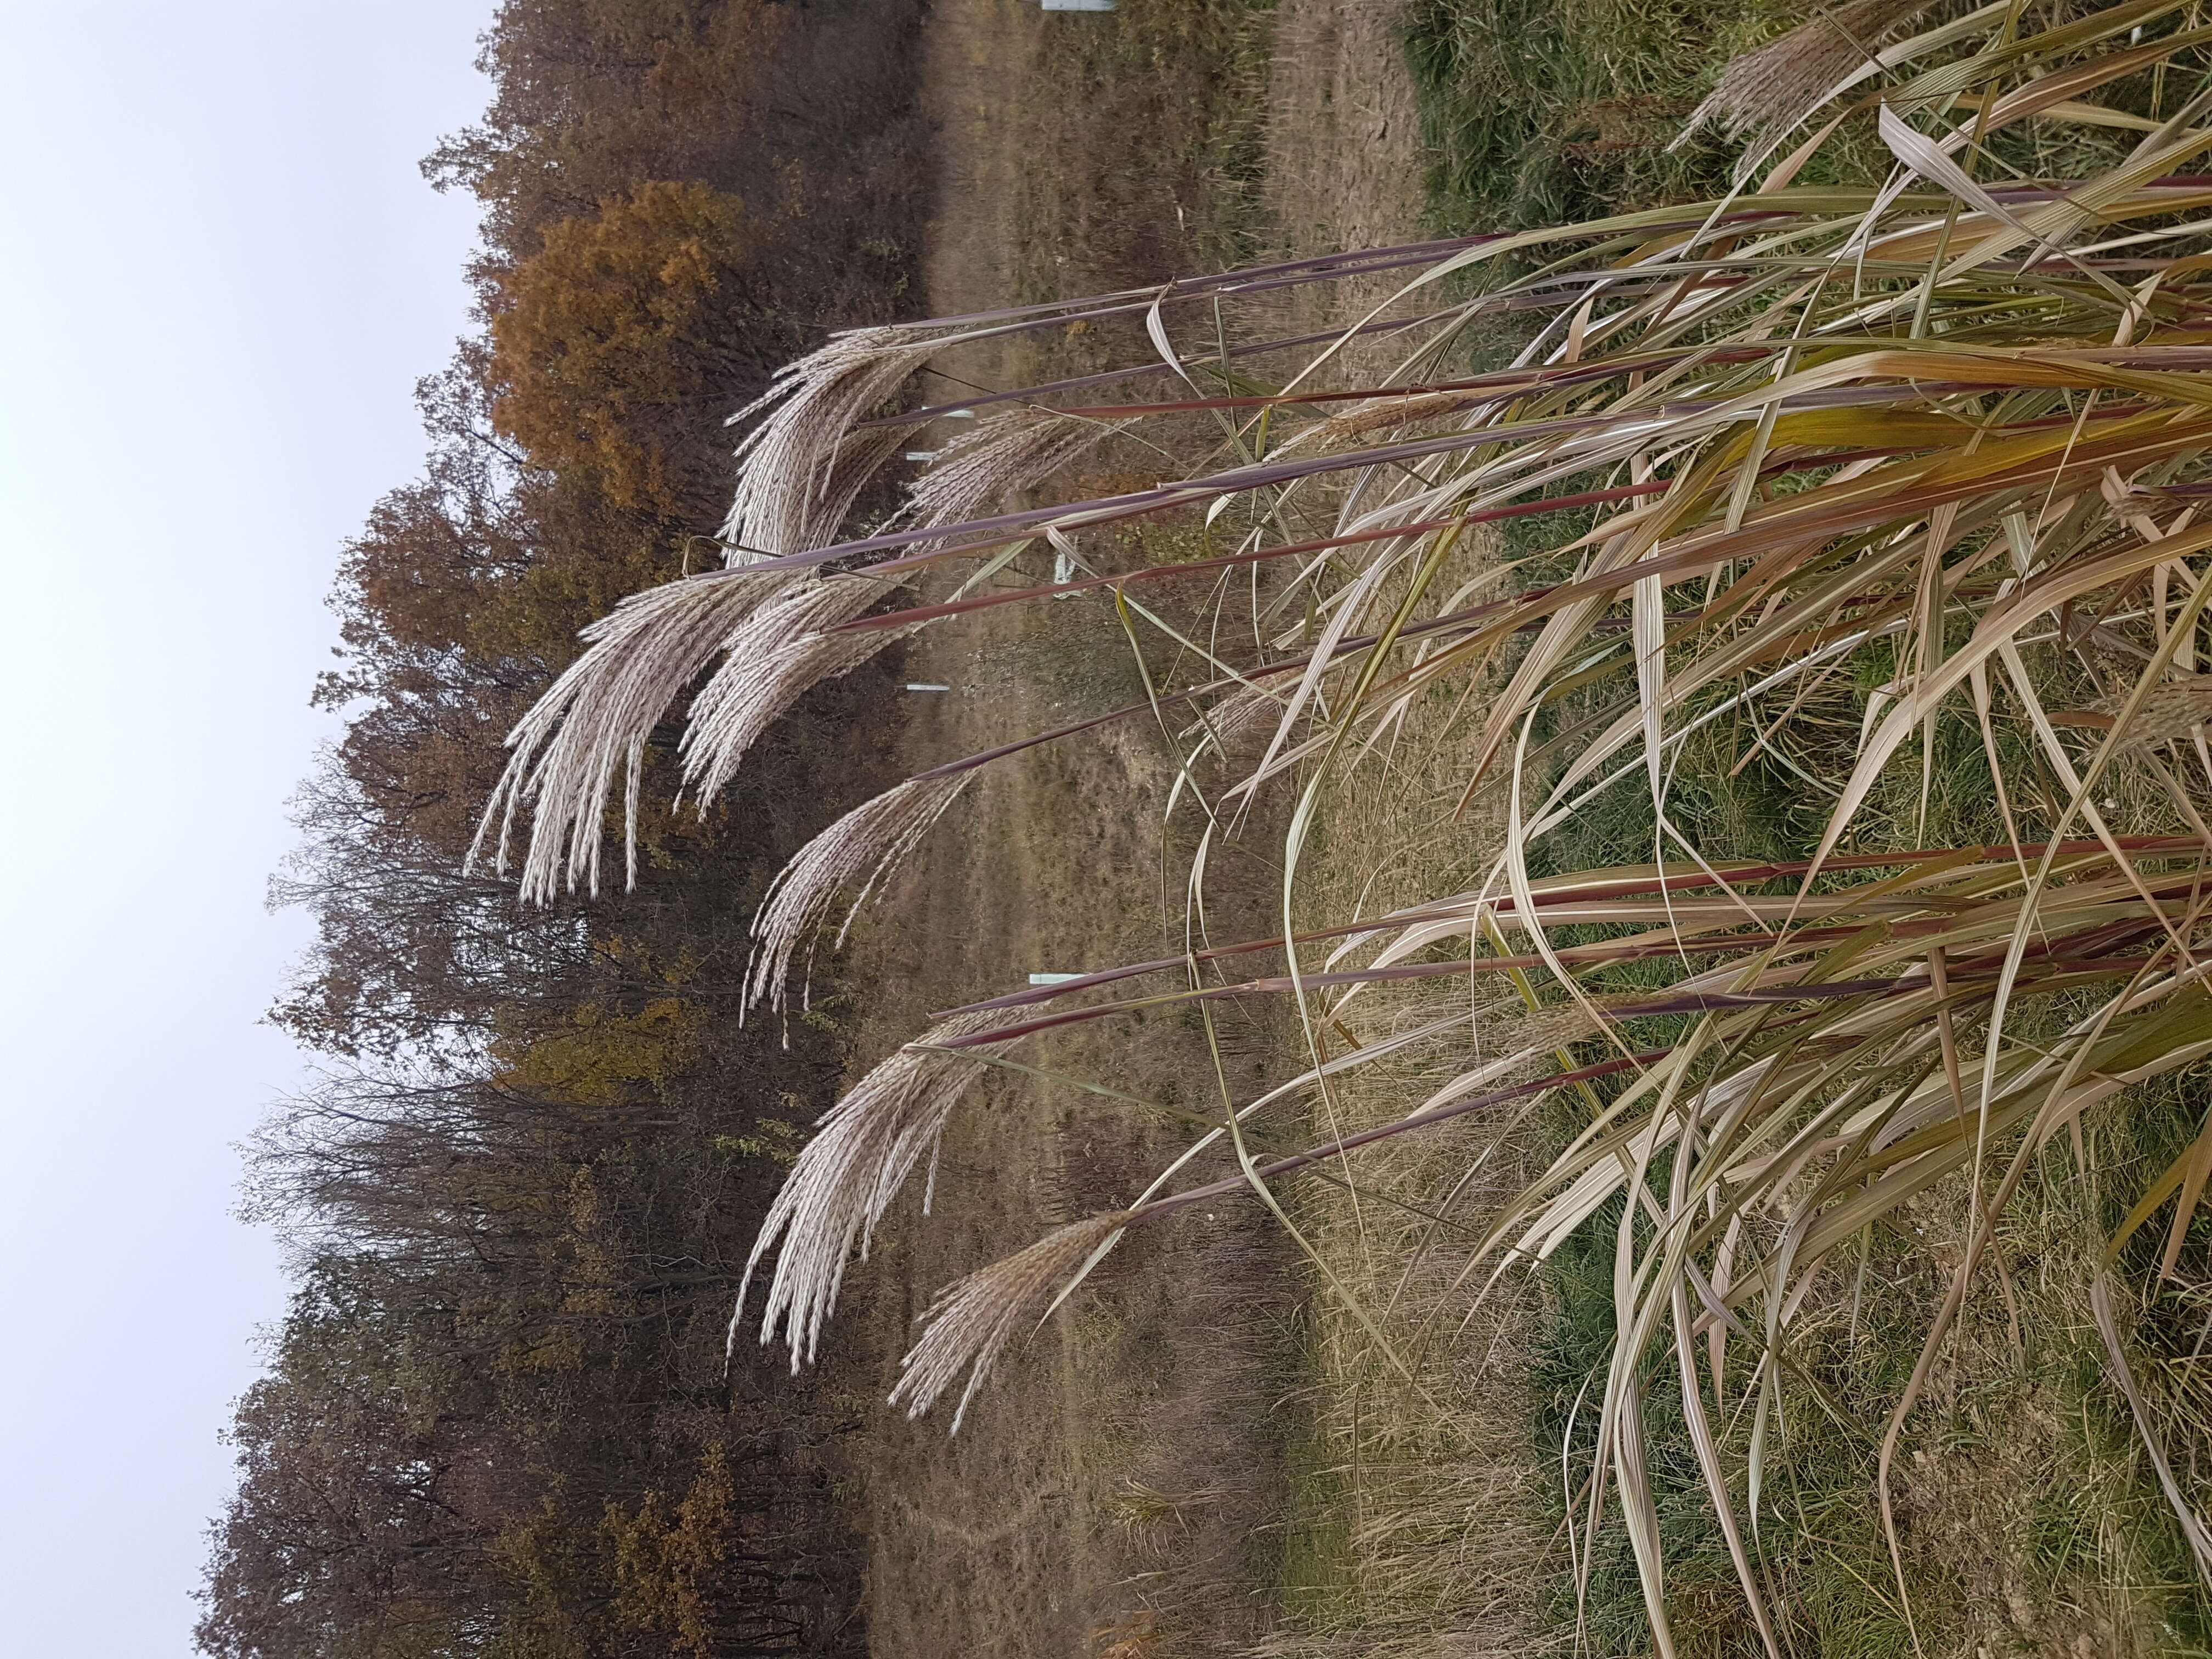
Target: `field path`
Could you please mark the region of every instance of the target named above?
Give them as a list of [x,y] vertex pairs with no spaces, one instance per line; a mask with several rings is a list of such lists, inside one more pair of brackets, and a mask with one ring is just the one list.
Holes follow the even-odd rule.
[[[1158,1126],[1070,1087],[988,1077],[970,1093],[945,1140],[932,1218],[909,1195],[893,1212],[873,1261],[852,1272],[842,1354],[864,1426],[852,1454],[869,1537],[867,1630],[877,1659],[1079,1659],[1132,1631],[1158,1630],[1161,1653],[1237,1653],[1268,1628],[1269,1519],[1281,1512],[1273,1404],[1301,1284],[1279,1238],[1241,1206],[1124,1246],[1085,1292],[1006,1356],[956,1439],[945,1413],[911,1425],[882,1406],[916,1316],[939,1287],[1066,1220],[1127,1200],[1165,1144]],[[1163,854],[1159,808],[1169,776],[1157,736],[1133,721],[988,768],[854,934],[848,970],[860,988],[855,1060],[865,1066],[926,1029],[929,1010],[1011,988],[1033,970],[1079,971],[1181,948],[1181,874]],[[1121,27],[1117,18],[1042,16],[1032,0],[937,0],[927,27],[924,85],[937,131],[937,209],[924,254],[929,309],[939,314],[1176,272],[1189,252],[1152,228],[1185,222],[1194,169],[1097,149],[1064,76],[1072,28]],[[1267,84],[1270,154],[1301,124],[1360,154],[1300,172],[1266,210],[1302,251],[1356,224],[1359,236],[1409,234],[1418,215],[1416,168],[1377,148],[1378,125],[1411,146],[1410,96],[1393,83],[1388,9],[1364,0],[1285,0]],[[916,638],[902,678],[954,688],[909,696],[901,751],[915,770],[1130,699],[1133,681],[1101,601],[997,608]],[[1205,1101],[1206,1051],[1181,1024],[1079,1028],[1019,1058],[1156,1099]],[[1019,340],[945,362],[929,401],[1036,378],[1045,368]],[[1237,925],[1231,891],[1215,924]]]

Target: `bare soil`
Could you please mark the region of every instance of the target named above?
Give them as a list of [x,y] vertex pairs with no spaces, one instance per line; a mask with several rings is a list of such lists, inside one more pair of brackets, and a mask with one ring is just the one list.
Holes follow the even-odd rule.
[[1420,236],[1424,206],[1423,161],[1414,88],[1404,64],[1397,33],[1404,0],[1283,0],[1278,9],[1269,84],[1268,144],[1265,191],[1280,240],[1293,256],[1405,241]]

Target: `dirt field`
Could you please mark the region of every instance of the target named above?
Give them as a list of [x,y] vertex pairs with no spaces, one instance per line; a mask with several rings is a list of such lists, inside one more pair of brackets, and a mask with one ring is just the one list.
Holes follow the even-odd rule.
[[1269,141],[1264,191],[1281,243],[1294,255],[1404,241],[1419,235],[1424,204],[1418,116],[1413,87],[1406,71],[1395,35],[1401,0],[1284,0],[1278,11],[1269,85]]
[[[1066,1219],[1129,1200],[1172,1129],[1074,1087],[1002,1073],[971,1091],[945,1140],[931,1218],[908,1195],[870,1263],[854,1268],[832,1364],[851,1377],[860,1432],[852,1462],[872,1545],[866,1609],[871,1650],[884,1659],[1243,1652],[1273,1627],[1285,1561],[1284,1443],[1303,1420],[1281,1396],[1297,1379],[1305,1281],[1272,1224],[1243,1205],[1123,1245],[1082,1294],[1006,1358],[956,1439],[944,1413],[910,1425],[882,1405],[917,1314],[939,1287]],[[1030,0],[942,0],[932,11],[925,72],[939,128],[939,205],[927,255],[929,307],[940,313],[1182,274],[1225,252],[1300,251],[1416,234],[1419,204],[1411,100],[1389,33],[1393,8],[1368,0],[1287,0],[1279,8],[1128,0],[1115,17],[1043,15]],[[988,768],[857,933],[849,957],[861,1066],[920,1033],[933,1010],[1020,984],[1029,971],[1079,971],[1182,948],[1183,832],[1162,833],[1167,755],[1156,732],[1133,720]],[[924,634],[908,649],[903,678],[954,688],[910,697],[902,750],[915,770],[1140,695],[1109,610],[1092,599],[994,610]],[[1202,1036],[1184,1021],[1081,1028],[1018,1059],[1203,1111],[1213,1087]],[[1270,872],[1233,854],[1215,866],[1215,927],[1263,932]],[[1020,384],[1046,367],[1020,347],[945,365],[961,383]],[[1280,1033],[1234,1024],[1224,1028],[1231,1064],[1256,1074]]]

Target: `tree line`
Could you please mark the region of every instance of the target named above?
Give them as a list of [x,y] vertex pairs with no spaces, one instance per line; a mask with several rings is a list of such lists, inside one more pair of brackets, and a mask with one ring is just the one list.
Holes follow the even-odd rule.
[[[343,554],[333,599],[343,644],[313,695],[345,724],[298,798],[301,843],[271,895],[312,915],[317,939],[271,1017],[319,1059],[312,1083],[274,1112],[252,1151],[248,1206],[283,1230],[298,1288],[232,1427],[240,1484],[214,1531],[198,1643],[218,1659],[857,1653],[857,1545],[839,1498],[837,1439],[854,1424],[829,1392],[745,1341],[726,1371],[722,1334],[755,1220],[842,1064],[834,1017],[739,1024],[745,928],[769,877],[808,835],[884,781],[884,661],[809,697],[707,815],[647,807],[637,891],[526,909],[506,879],[463,865],[511,722],[578,653],[577,632],[628,594],[711,561],[729,472],[725,419],[824,329],[902,315],[916,272],[925,136],[914,87],[920,0],[507,0],[481,45],[496,93],[486,114],[424,163],[430,181],[482,204],[483,246],[469,270],[479,326],[418,393],[429,445],[422,475],[380,500]],[[672,761],[672,725],[647,768]]]

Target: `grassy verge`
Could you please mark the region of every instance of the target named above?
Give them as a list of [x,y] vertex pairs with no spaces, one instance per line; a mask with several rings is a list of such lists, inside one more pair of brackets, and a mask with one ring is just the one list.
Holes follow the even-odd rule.
[[[1796,1651],[1869,1659],[1928,1653],[2204,1653],[2212,1608],[2111,1376],[2077,1270],[2120,1222],[2130,1194],[2193,1135],[2211,1079],[2201,1068],[2136,1092],[2074,1146],[2053,1143],[2037,1182],[1999,1231],[1999,1273],[1978,1289],[1905,1437],[1893,1482],[1903,1559],[1893,1564],[1875,1497],[1881,1436],[1915,1364],[1968,1219],[1960,1194],[1932,1194],[1869,1233],[1855,1261],[1826,1273],[1800,1310],[1762,1501],[1772,1519],[1758,1555],[1782,1637]],[[1588,1479],[1593,1437],[1588,1395],[1613,1350],[1615,1201],[1534,1271],[1479,1296],[1433,1269],[1457,1229],[1583,1128],[1589,1105],[1567,1096],[1528,1123],[1490,1127],[1376,1160],[1357,1192],[1310,1190],[1298,1217],[1316,1257],[1309,1466],[1291,1480],[1280,1652],[1648,1652],[1650,1629],[1630,1541],[1618,1525],[1602,1537],[1577,1593],[1567,1544],[1583,1518],[1563,1494]],[[1453,817],[1482,687],[1464,704],[1439,693],[1391,751],[1387,787],[1343,787],[1331,801],[1303,901],[1315,915],[1382,911],[1439,884],[1474,879],[1497,845],[1498,825]],[[1679,1378],[1663,1360],[1650,1369],[1650,1468],[1684,1652],[1751,1655],[1759,1651],[1680,1411],[1666,1408]],[[1723,724],[1681,763],[1673,797],[1682,812],[1759,857],[1802,858],[1815,842],[1821,814],[1802,780],[1835,760],[1789,748],[1756,757],[1748,731]],[[1909,777],[1890,780],[1867,834],[1894,843],[1968,844],[2004,834],[1979,733],[1965,716],[1938,728],[1924,810]],[[2162,1433],[2194,1490],[2207,1445],[2207,1292],[2159,1298],[2128,1338]],[[1537,873],[1646,861],[1655,843],[1649,797],[1622,790],[1554,833],[1532,863]],[[1355,1072],[1328,1103],[1331,1134],[1386,1120],[1422,1097],[1423,1072],[1408,1065]],[[1438,994],[1368,992],[1322,1031],[1325,1043],[1370,1042],[1450,1008]],[[1869,670],[1825,693],[1805,731],[1856,732],[1880,674]],[[1669,984],[1682,969],[1650,961],[1612,969],[1590,981],[1599,994]],[[2123,834],[2166,830],[2154,805],[2118,789],[2112,805]],[[1534,537],[1508,530],[1492,556],[1525,562],[1529,582],[1553,578]],[[2036,770],[2017,730],[1999,741],[2017,782]],[[2021,802],[2024,834],[2043,834],[2045,807]],[[1676,1022],[1634,1032],[1639,1043],[1673,1041]],[[1570,698],[1553,722],[1569,726],[1587,712]],[[1455,1187],[1461,1172],[1488,1164],[1474,1188]],[[1557,943],[1577,943],[1599,930],[1560,929]]]
[[1273,0],[1127,0],[1110,18],[1075,13],[1045,18],[1033,72],[1039,94],[1023,112],[1023,196],[1017,230],[1016,298],[1030,301],[1235,265],[1249,257],[1265,222],[1260,191]]
[[[2125,1409],[2116,1409],[2106,1352],[2072,1264],[2094,1255],[2127,1208],[2115,1199],[2172,1158],[2195,1130],[2203,1079],[2142,1091],[2071,1146],[2049,1148],[2042,1178],[2002,1230],[1999,1273],[1939,1360],[1894,1478],[1902,1559],[1893,1563],[1875,1501],[1880,1443],[1956,1257],[1929,1243],[1965,1231],[1964,1200],[1932,1198],[1868,1235],[1854,1270],[1831,1272],[1800,1313],[1798,1371],[1784,1381],[1765,1501],[1789,1522],[1759,1540],[1759,1560],[1789,1649],[1836,1656],[1953,1653],[2202,1653],[2212,1609]],[[1407,1297],[1439,1228],[1376,1229],[1376,1205],[1448,1188],[1401,1168],[1376,1172],[1367,1208],[1338,1193],[1310,1200],[1319,1278],[1339,1290],[1316,1322],[1316,1469],[1293,1486],[1292,1532],[1314,1554],[1286,1583],[1297,1650],[1648,1652],[1650,1633],[1629,1540],[1617,1528],[1595,1553],[1578,1594],[1568,1572],[1569,1486],[1587,1477],[1592,1438],[1586,1392],[1612,1352],[1614,1207],[1549,1258],[1486,1322],[1481,1364],[1510,1352],[1531,1378],[1524,1399],[1471,1401],[1451,1392],[1470,1356],[1425,1349],[1428,1333],[1471,1304],[1463,1285]],[[1406,14],[1407,46],[1421,97],[1431,219],[1442,229],[1534,225],[1654,205],[1724,188],[1729,155],[1713,143],[1668,146],[1727,58],[1795,20],[1756,0],[1655,8],[1606,0],[1418,0]],[[1878,654],[1823,693],[1791,742],[1761,756],[1740,723],[1716,726],[1680,761],[1672,799],[1717,841],[1754,857],[1803,857],[1816,842],[1827,807],[1807,781],[1848,770],[1853,738],[1886,669]],[[1419,866],[1434,892],[1439,861],[1474,872],[1495,845],[1495,830],[1451,824],[1432,792],[1401,790],[1425,769],[1446,784],[1465,778],[1464,729],[1443,718],[1394,750],[1389,812],[1346,790],[1323,831],[1344,866],[1322,858],[1314,913],[1388,908],[1373,872]],[[1651,1481],[1685,1652],[1759,1651],[1680,1411],[1652,1418]],[[1924,790],[1899,777],[1865,816],[1855,845],[1969,844],[2004,835],[1981,733],[1964,717],[1934,733]],[[2206,1297],[2160,1297],[2127,1337],[2157,1420],[2195,1490],[2207,1325],[2182,1331],[2175,1310]],[[1654,856],[1650,803],[1628,790],[1556,833],[1535,867],[1559,871],[1638,863]],[[1413,1537],[1443,1559],[1477,1527],[1488,1534],[1481,1565],[1437,1595],[1413,1588],[1429,1569],[1389,1540]],[[1569,1102],[1492,1150],[1518,1168],[1565,1145],[1589,1118]],[[1528,585],[1565,577],[1538,556],[1571,536],[1557,522],[1504,535],[1499,556],[1525,561]],[[1401,1109],[1415,1079],[1368,1071],[1337,1102],[1350,1116]],[[2000,720],[1998,747],[2014,778],[2036,773],[2029,736]],[[1652,963],[1612,970],[1595,989],[1663,985],[1680,969]],[[1520,1438],[1468,1433],[1469,1412],[1516,1411]],[[2054,705],[2094,696],[2046,662]],[[1407,997],[1390,1018],[1401,1024],[1435,1012],[1435,1001]],[[1875,159],[1844,151],[1820,165],[1865,175]],[[1411,1378],[1392,1375],[1396,1343],[1419,1351]],[[1680,1382],[1662,1364],[1646,1380],[1655,1400]],[[1469,1488],[1487,1480],[1507,1495],[1470,1507]],[[2063,795],[2052,780],[2027,818]],[[1418,1446],[1416,1480],[1396,1461]]]
[[1416,0],[1406,15],[1407,44],[1421,100],[1432,216],[1449,228],[1550,224],[1702,194],[1725,175],[1726,159],[1716,146],[1696,144],[1672,153],[1667,148],[1729,57],[1772,33],[1787,13],[1760,0],[1715,0],[1711,3],[1636,0]]
[[[1881,1442],[1946,1284],[1966,1220],[1960,1194],[1934,1194],[1869,1234],[1854,1262],[1828,1273],[1799,1314],[1765,1490],[1771,1525],[1758,1553],[1782,1638],[1793,1651],[1875,1659],[1926,1652],[2206,1652],[2212,1607],[2112,1379],[2077,1269],[2124,1217],[2127,1194],[2182,1151],[2212,1080],[2202,1069],[2140,1091],[2074,1146],[2050,1146],[2040,1178],[2000,1231],[2000,1273],[1979,1290],[1937,1366],[1893,1477],[1903,1562],[1892,1562],[1875,1500]],[[1567,1544],[1583,1518],[1563,1492],[1589,1477],[1589,1391],[1613,1350],[1615,1202],[1528,1275],[1480,1297],[1424,1265],[1485,1193],[1452,1188],[1460,1171],[1491,1158],[1492,1192],[1505,1192],[1584,1128],[1589,1109],[1568,1097],[1526,1123],[1380,1159],[1358,1192],[1310,1191],[1300,1221],[1317,1253],[1310,1468],[1292,1481],[1282,1652],[1437,1652],[1480,1630],[1479,1652],[1647,1653],[1651,1635],[1628,1536],[1614,1525],[1575,1591]],[[1482,687],[1463,705],[1439,694],[1391,751],[1389,788],[1337,792],[1303,899],[1316,915],[1384,911],[1426,884],[1476,878],[1501,827],[1452,818]],[[1649,1457],[1682,1651],[1750,1656],[1760,1651],[1678,1409],[1665,1409],[1678,1374],[1655,1355]],[[1805,857],[1821,823],[1802,779],[1835,759],[1786,747],[1760,757],[1747,731],[1723,722],[1681,763],[1671,801],[1756,857]],[[1911,779],[1891,779],[1866,833],[1896,845],[1999,841],[2004,832],[1980,735],[1964,716],[1939,726],[1924,815]],[[2191,1489],[2207,1463],[2209,1293],[2161,1297],[2130,1334],[2130,1354]],[[1648,861],[1655,842],[1649,799],[1628,789],[1561,827],[1532,860],[1537,874]],[[1417,1066],[1376,1066],[1351,1075],[1330,1105],[1351,1129],[1384,1121],[1423,1093]],[[1371,1042],[1451,1007],[1435,994],[1369,994],[1333,1040]],[[1864,671],[1811,712],[1856,733],[1880,672]],[[1556,580],[1536,535],[1509,526],[1490,556],[1523,563],[1526,581]],[[1682,975],[1676,963],[1608,968],[1592,991],[1659,988]],[[2154,805],[2118,792],[2121,833],[2168,830]],[[2021,732],[2004,727],[1999,752],[2032,775]],[[1679,1022],[1647,1022],[1634,1040],[1670,1042]],[[2038,803],[2021,803],[2024,835],[2047,830]],[[1390,1206],[1434,1206],[1454,1194],[1443,1222]],[[1589,712],[1568,698],[1553,729]],[[1598,929],[1559,929],[1565,945]]]
[[[1893,1480],[1909,1622],[1875,1498],[1881,1435],[1911,1370],[1967,1222],[1961,1197],[1931,1194],[1821,1278],[1798,1313],[1761,1502],[1769,1522],[1757,1554],[1786,1650],[1866,1659],[1928,1654],[2203,1653],[2212,1610],[2111,1376],[2076,1268],[2118,1223],[2130,1194],[2193,1134],[2208,1081],[2197,1073],[2140,1091],[2075,1146],[2053,1143],[2040,1181],[2000,1230],[2001,1273],[1978,1290],[1909,1428]],[[1632,1548],[1618,1522],[1603,1534],[1577,1595],[1569,1547],[1584,1517],[1564,1494],[1588,1479],[1593,1435],[1589,1394],[1613,1345],[1614,1203],[1539,1267],[1482,1290],[1443,1271],[1461,1228],[1580,1132],[1589,1109],[1569,1096],[1527,1122],[1491,1124],[1376,1158],[1357,1188],[1310,1188],[1297,1213],[1318,1270],[1308,1348],[1310,1435],[1294,1450],[1278,1654],[1645,1653],[1650,1636]],[[1454,783],[1465,776],[1468,720],[1441,696],[1393,750],[1387,788],[1346,787],[1331,803],[1304,902],[1317,915],[1389,908],[1403,872],[1474,873],[1496,843],[1497,825],[1453,821]],[[1678,1407],[1679,1374],[1657,1355],[1647,1373],[1650,1482],[1668,1561],[1675,1638],[1684,1653],[1751,1655],[1760,1651]],[[2162,1298],[2129,1337],[2163,1433],[2193,1489],[2206,1451],[2204,1295]],[[1726,779],[1734,755],[1720,744],[1683,769],[1710,792],[1694,809],[1765,827],[1774,857],[1802,850],[1783,768]],[[1549,860],[1573,868],[1650,856],[1650,808],[1630,791],[1563,833]],[[1407,1063],[1354,1072],[1324,1106],[1329,1134],[1389,1120],[1445,1074]],[[1324,1026],[1324,1042],[1366,1044],[1451,1009],[1449,994],[1364,991]],[[1970,755],[1944,750],[1954,787],[1935,794],[1929,836],[1962,841],[1984,829]],[[1666,983],[1680,970],[1647,963],[1592,988]],[[1724,1401],[1741,1412],[1752,1380],[1730,1370]]]

